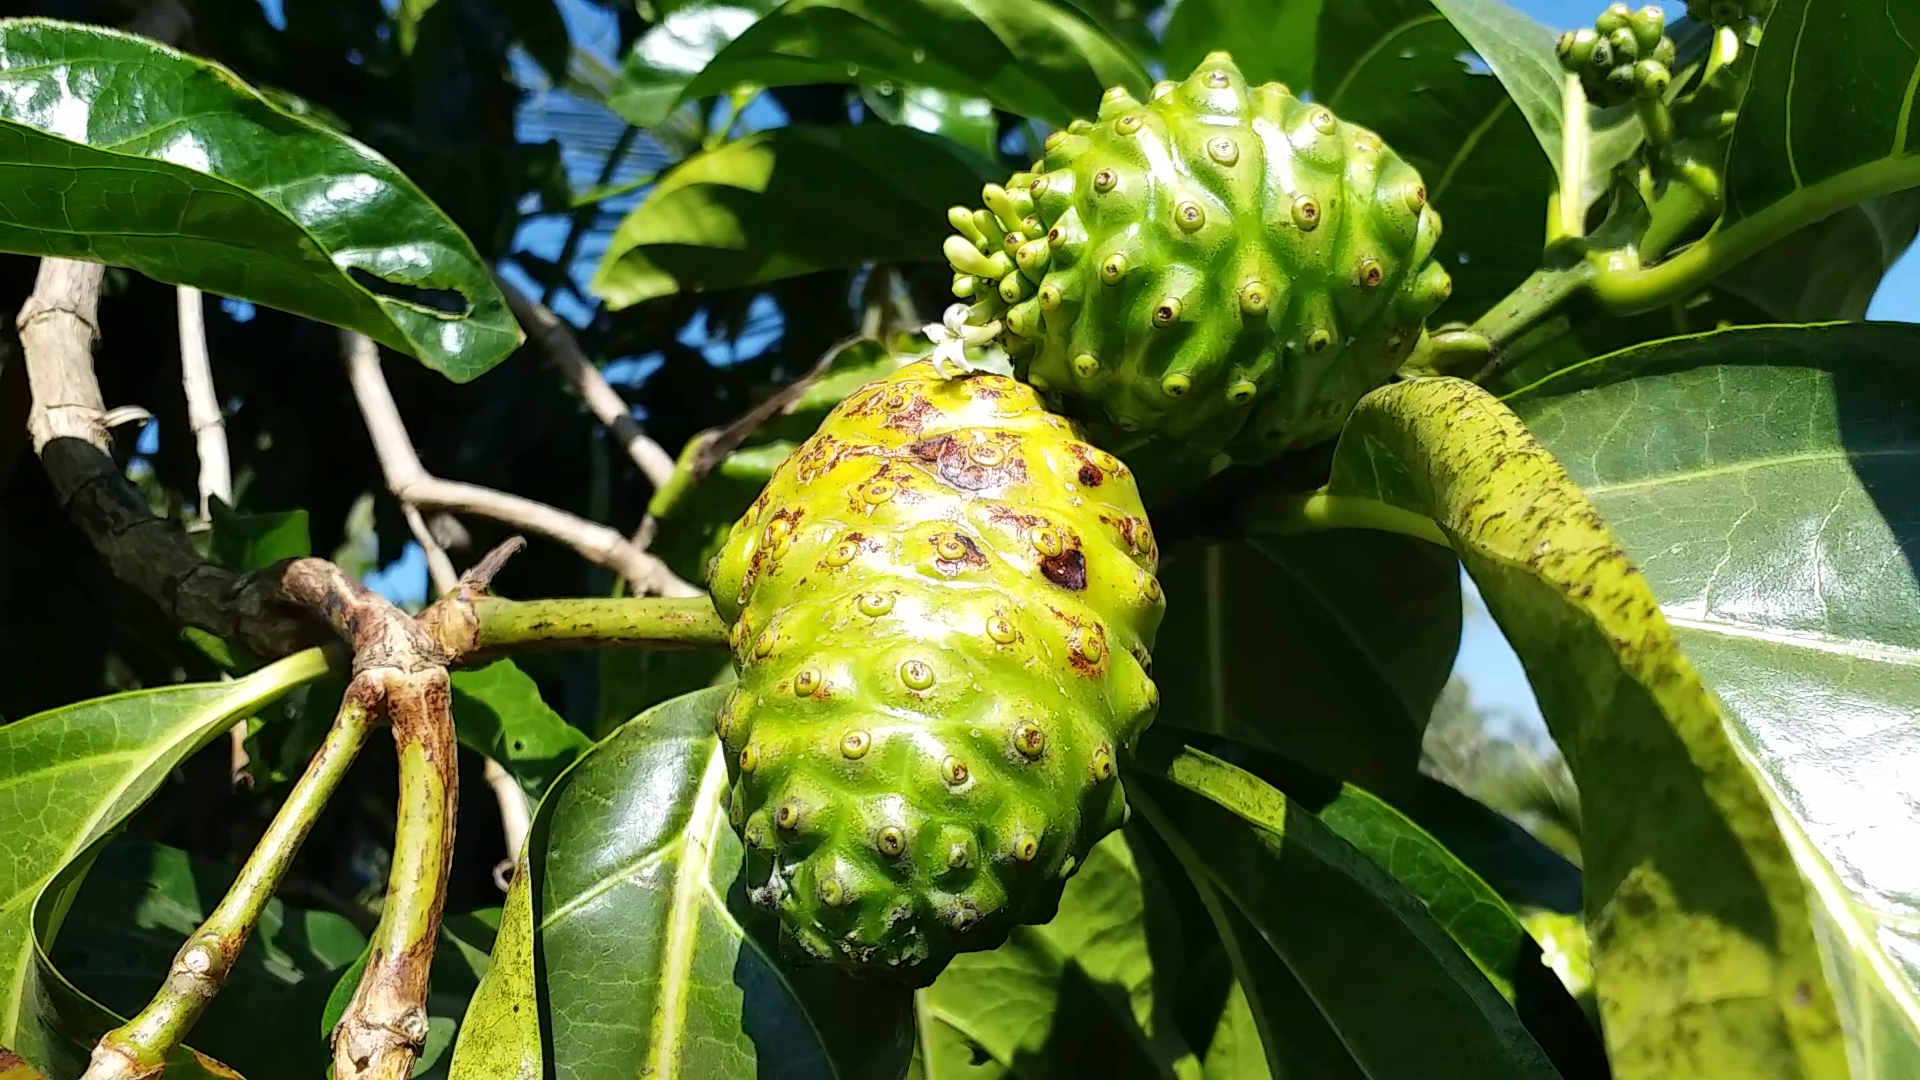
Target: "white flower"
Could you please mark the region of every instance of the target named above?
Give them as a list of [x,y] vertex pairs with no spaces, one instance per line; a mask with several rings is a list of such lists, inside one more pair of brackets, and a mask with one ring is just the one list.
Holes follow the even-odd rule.
[[945,379],[969,373],[977,369],[966,357],[965,349],[991,345],[1003,328],[997,319],[981,326],[974,326],[967,323],[971,310],[967,305],[955,303],[945,311],[942,322],[925,326],[923,332],[935,346],[930,357],[937,373]]

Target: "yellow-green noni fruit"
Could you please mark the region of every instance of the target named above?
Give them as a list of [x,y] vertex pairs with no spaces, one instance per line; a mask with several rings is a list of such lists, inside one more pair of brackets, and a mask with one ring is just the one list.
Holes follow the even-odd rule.
[[851,394],[779,468],[710,566],[709,585],[728,632],[740,680],[716,721],[735,768],[729,813],[747,848],[749,892],[806,952],[834,963],[929,983],[957,952],[996,947],[1014,925],[1051,919],[1065,880],[1127,812],[1117,768],[1157,707],[1148,651],[1163,610],[1155,543],[1128,469],[1012,378],[982,372],[949,380],[923,360]]
[[1442,227],[1419,174],[1372,132],[1342,121],[1323,105],[1302,101],[1277,82],[1249,88],[1227,53],[1213,53],[1184,82],[1161,82],[1144,105],[1116,86],[1105,94],[1095,122],[1079,120],[1047,139],[1044,161],[983,192],[986,210],[953,209],[946,253],[956,272],[954,294],[973,301],[971,322],[1002,321],[1003,343],[1027,380],[1091,422],[1172,439],[1195,449],[1252,461],[1332,437],[1360,396],[1388,380],[1418,342],[1426,318],[1451,294],[1451,279],[1431,257]]

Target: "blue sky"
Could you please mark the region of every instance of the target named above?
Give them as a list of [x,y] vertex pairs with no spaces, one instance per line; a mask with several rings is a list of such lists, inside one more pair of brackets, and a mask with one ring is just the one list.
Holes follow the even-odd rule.
[[[1467,581],[1468,603],[1457,673],[1469,683],[1475,702],[1525,725],[1539,724],[1538,712],[1518,661]],[[522,137],[539,140],[557,134],[566,146],[569,169],[583,187],[592,181],[619,128],[597,109],[587,108],[563,94],[538,95],[521,113]],[[1869,311],[1868,318],[1920,322],[1920,255],[1909,254],[1888,274]],[[1588,24],[1605,4],[1600,0],[1507,0],[1512,5],[1557,31]],[[425,593],[424,556],[411,544],[402,558],[368,583],[398,599],[418,601]],[[616,35],[607,13],[582,3],[563,3],[576,43],[596,51],[611,54]],[[739,349],[706,338],[703,326],[690,327],[681,337],[690,345],[705,345],[718,363],[765,347],[778,332],[778,311],[758,320]],[[558,220],[531,223],[521,237],[522,244],[549,257],[557,253],[564,228]],[[645,175],[665,161],[652,159],[643,141],[614,178],[617,183]],[[603,231],[583,245],[576,268],[580,280],[589,275],[609,236]],[[646,356],[616,362],[609,374],[629,378],[645,375],[652,365]],[[582,306],[562,299],[554,304],[562,315],[578,320],[588,314]],[[1670,17],[1681,15],[1685,3],[1665,3]],[[637,200],[637,194],[609,205],[618,211]],[[775,116],[749,127],[779,122]],[[272,9],[277,0],[263,0]]]

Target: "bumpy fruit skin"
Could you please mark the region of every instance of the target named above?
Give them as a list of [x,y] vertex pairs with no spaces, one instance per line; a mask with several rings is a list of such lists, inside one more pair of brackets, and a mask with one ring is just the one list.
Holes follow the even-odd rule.
[[996,947],[1013,925],[1050,919],[1067,876],[1127,813],[1117,767],[1158,706],[1148,650],[1163,611],[1155,542],[1128,469],[1010,377],[981,373],[947,380],[924,360],[851,394],[775,473],[710,566],[709,587],[729,634],[740,682],[716,721],[734,764],[730,816],[749,850],[748,889],[808,954],[849,967],[929,983],[957,952]]
[[1334,436],[1359,396],[1385,382],[1417,343],[1425,319],[1451,294],[1451,280],[1431,256],[1442,227],[1419,174],[1368,130],[1343,122],[1324,106],[1298,100],[1277,82],[1249,88],[1227,53],[1213,53],[1183,83],[1162,82],[1144,105],[1117,87],[1105,93],[1095,122],[1077,121],[1048,139],[1044,161],[983,193],[988,210],[949,212],[959,234],[946,242],[958,296],[974,299],[975,322],[1003,321],[1003,343],[1025,378],[1089,421],[1170,439],[1205,452],[1253,461]]

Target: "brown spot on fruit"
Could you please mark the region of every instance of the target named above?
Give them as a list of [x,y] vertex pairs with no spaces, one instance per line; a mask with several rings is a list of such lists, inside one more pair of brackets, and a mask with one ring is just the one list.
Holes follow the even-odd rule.
[[1085,487],[1098,487],[1104,480],[1104,475],[1088,461],[1082,464],[1077,474],[1080,484]]
[[1039,563],[1042,574],[1054,584],[1073,591],[1083,591],[1087,586],[1086,560],[1081,550],[1076,547],[1062,552],[1058,555],[1042,558]]

